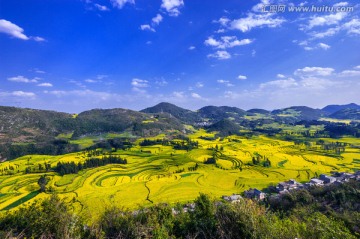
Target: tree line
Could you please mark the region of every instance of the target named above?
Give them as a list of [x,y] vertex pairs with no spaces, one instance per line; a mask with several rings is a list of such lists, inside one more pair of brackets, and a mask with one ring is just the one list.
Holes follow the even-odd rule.
[[166,139],[154,139],[156,140],[145,139],[138,145],[143,146],[151,146],[156,145],[171,146],[176,150],[185,150],[189,151],[193,149],[195,149],[199,147],[199,145],[198,141],[194,141],[188,138],[187,139],[178,141],[172,140],[171,141]]
[[84,163],[78,162],[80,163],[75,163],[74,161],[65,163],[59,162],[55,168],[53,170],[61,175],[70,174],[75,174],[84,169],[97,167],[104,166],[110,164],[127,164],[127,159],[124,159],[119,156],[115,155],[108,155],[110,156],[105,156],[102,158],[94,158],[86,159]]

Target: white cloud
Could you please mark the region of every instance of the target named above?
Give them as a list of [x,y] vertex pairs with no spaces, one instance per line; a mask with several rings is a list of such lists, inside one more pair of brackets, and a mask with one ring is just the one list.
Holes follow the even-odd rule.
[[18,39],[27,40],[32,39],[35,41],[39,42],[46,41],[44,38],[37,36],[33,37],[25,35],[24,32],[23,28],[22,28],[11,22],[4,19],[0,19],[0,33],[4,33]]
[[291,78],[283,80],[277,80],[271,81],[264,83],[260,84],[260,87],[261,89],[269,87],[273,87],[285,89],[283,88],[289,88],[298,86],[298,84],[295,79]]
[[229,83],[229,81],[225,80],[224,80],[220,79],[222,80],[217,80],[218,83],[222,84]]
[[184,92],[180,92],[176,91],[171,94],[176,98],[182,99],[185,98]]
[[337,82],[325,79],[314,77],[307,77],[309,78],[305,78],[300,81],[300,88],[304,89],[317,90],[323,90],[331,86],[333,86],[337,84]]
[[121,96],[116,94],[105,92],[99,92],[86,89],[82,90],[78,90],[64,91],[62,90],[44,91],[45,94],[53,95],[59,98],[65,97],[72,96],[89,99],[99,101],[103,101],[113,99],[117,99],[121,98]]
[[29,83],[37,83],[40,78],[36,78],[38,77],[31,79],[27,78],[23,76],[19,75],[20,76],[11,77],[6,80],[14,82]]
[[236,36],[223,36],[219,41],[213,38],[214,37],[209,37],[204,43],[205,45],[210,46],[221,49],[225,49],[230,48],[237,46],[245,45],[249,44],[253,42],[254,41],[250,39],[246,39],[238,40]]
[[[360,76],[360,71],[356,70],[346,70],[342,71],[339,75],[339,76],[344,77],[349,77]],[[354,68],[356,69],[360,69],[360,67],[358,68]]]
[[216,52],[212,54],[208,54],[208,56],[206,57],[211,58],[215,58],[221,60],[229,59],[231,58],[231,54],[226,51],[216,51]]
[[332,6],[337,7],[347,6],[350,4],[347,2],[340,2],[335,4]]
[[316,32],[316,31],[308,33],[311,34],[309,35],[316,39],[319,38],[319,39],[335,35],[336,34],[340,31],[340,27],[334,27],[332,28],[327,29],[324,31],[320,31]]
[[303,48],[307,51],[315,50],[314,49],[316,48],[306,46],[306,47]]
[[327,50],[331,48],[331,46],[327,44],[323,43],[319,43],[315,46],[309,47],[311,46],[306,45],[308,44],[307,41],[302,41],[304,42],[300,42],[298,45],[303,47],[305,51],[310,51],[314,50],[319,49]]
[[191,96],[196,99],[202,99],[202,98],[199,94],[195,93],[191,93]]
[[29,37],[24,34],[24,30],[20,27],[13,23],[4,19],[0,19],[0,32],[3,33],[7,34],[13,37],[24,40],[29,40]]
[[229,82],[231,81],[225,80],[224,80],[220,79],[222,80],[217,80],[218,83],[226,85],[228,87],[230,87],[235,86],[231,83]]
[[216,21],[216,20],[212,22],[218,23],[225,27],[226,26],[227,26],[230,21],[230,19],[226,17],[221,17],[220,19]]
[[106,6],[95,3],[94,5],[98,10],[103,11],[109,11],[110,9]]
[[38,84],[38,86],[43,87],[50,87],[54,86],[50,83],[40,83],[42,84]]
[[356,18],[357,19],[352,19],[352,20],[344,24],[343,27],[346,31],[347,29],[347,33],[350,34],[360,35],[360,20]]
[[347,13],[343,12],[338,12],[338,13],[326,15],[324,16],[312,16],[309,21],[307,26],[306,27],[307,29],[311,29],[318,26],[331,25],[338,25],[340,21],[342,21],[347,15]]
[[164,79],[163,78],[159,80],[157,80],[156,79],[155,84],[161,86],[165,86],[169,83]]
[[179,9],[184,6],[184,4],[183,0],[162,0],[161,8],[166,10],[169,15],[172,16],[176,17],[177,16],[180,14],[180,10]]
[[14,91],[10,94],[13,96],[19,97],[30,98],[35,98],[36,96],[36,94],[32,92],[16,91]]
[[73,80],[70,80],[69,83],[73,84],[81,88],[86,88],[86,86],[81,82]]
[[147,80],[137,79],[139,78],[135,78],[133,79],[132,80],[131,85],[134,87],[140,88],[144,88],[149,87],[148,82]]
[[135,0],[111,0],[112,3],[114,7],[116,7],[120,9],[124,7],[125,5],[125,4],[129,3],[130,4],[135,4]]
[[246,80],[247,78],[247,76],[243,75],[239,75],[237,78],[237,79],[242,80]]
[[256,55],[256,50],[252,50],[251,55],[253,57],[257,56]]
[[195,46],[191,46],[187,49],[191,50],[195,50],[197,48]]
[[97,83],[98,81],[91,79],[86,79],[85,82],[90,83]]
[[331,75],[334,71],[334,69],[332,68],[314,67],[303,67],[305,68],[295,70],[294,75],[303,77],[306,76],[327,76]]
[[318,46],[319,47],[322,49],[327,50],[330,48],[331,48],[331,46],[324,43],[319,43]]
[[275,77],[280,78],[285,78],[285,75],[281,74],[277,74],[277,76]]
[[263,12],[263,9],[264,5],[270,5],[271,1],[270,3],[270,0],[261,0],[260,2],[252,7],[252,11],[257,12]]
[[36,36],[37,37],[30,37],[33,39],[38,42],[41,42],[46,41],[44,38]]
[[242,32],[247,32],[254,28],[261,27],[267,27],[274,28],[279,26],[286,21],[283,18],[273,17],[273,14],[257,14],[249,13],[247,17],[234,20],[230,23],[230,28],[239,30]]
[[204,87],[204,84],[201,82],[197,82],[195,86],[198,88],[200,88]]
[[36,73],[41,74],[45,74],[46,72],[42,70],[40,70],[35,68],[34,71]]
[[356,66],[355,65],[354,69],[360,69],[360,65]]
[[163,17],[159,14],[157,14],[157,16],[153,18],[152,19],[152,23],[157,25],[161,24],[160,23],[163,19]]
[[101,80],[108,77],[108,75],[107,75],[101,74],[103,75],[98,75],[95,77],[99,80]]
[[155,29],[150,26],[151,25],[145,24],[143,25],[141,25],[140,28],[142,30],[146,30],[150,31],[155,32]]

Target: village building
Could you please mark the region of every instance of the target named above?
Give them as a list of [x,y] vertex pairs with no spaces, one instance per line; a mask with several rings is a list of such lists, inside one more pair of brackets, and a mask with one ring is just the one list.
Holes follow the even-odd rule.
[[321,180],[317,178],[314,178],[310,180],[310,184],[313,185],[319,186],[324,184],[325,183]]
[[262,200],[264,199],[266,195],[261,191],[255,188],[256,189],[251,189],[244,192],[245,197],[255,199]]
[[321,179],[324,183],[325,184],[330,184],[335,182],[336,180],[336,178],[334,177],[323,174],[320,175],[320,181]]
[[230,196],[222,196],[222,200],[223,199],[229,202],[233,203],[240,202],[241,198],[242,199],[241,195],[237,194],[234,194]]
[[276,190],[276,191],[280,193],[283,192],[296,189],[303,188],[303,185],[295,180],[294,179],[290,179],[290,180],[286,182],[282,182],[277,185]]

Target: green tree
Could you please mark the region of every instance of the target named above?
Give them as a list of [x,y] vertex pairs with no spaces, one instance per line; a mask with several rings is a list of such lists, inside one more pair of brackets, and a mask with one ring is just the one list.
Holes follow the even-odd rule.
[[47,179],[46,175],[42,175],[39,179],[38,182],[39,187],[40,185],[40,192],[45,192],[47,183],[48,183],[48,177]]

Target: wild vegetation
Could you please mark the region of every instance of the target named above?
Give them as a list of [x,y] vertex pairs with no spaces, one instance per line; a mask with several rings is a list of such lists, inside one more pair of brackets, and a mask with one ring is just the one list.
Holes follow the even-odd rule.
[[195,199],[192,210],[184,211],[185,205],[179,204],[171,206],[167,204],[159,204],[146,208],[141,208],[136,211],[130,211],[117,207],[108,207],[95,222],[91,223],[71,212],[69,204],[55,195],[39,202],[34,202],[26,207],[22,207],[18,210],[7,213],[0,217],[0,238],[10,238],[14,236],[18,238],[91,238],[95,239],[106,238],[222,238],[257,238],[261,239],[302,238],[346,238],[350,239],[360,237],[359,223],[360,209],[358,203],[360,199],[360,183],[355,181],[328,188],[313,188],[309,191],[295,191],[278,198],[274,201],[267,202],[271,209],[266,211],[266,206],[262,203],[245,199],[233,204],[223,201],[215,200],[205,194],[201,194]]
[[[305,107],[292,107],[272,112],[257,109],[248,112],[232,107],[205,107],[197,112],[176,108],[169,104],[161,104],[153,108],[138,112],[119,109],[111,110],[93,110],[74,116],[64,114],[64,128],[46,126],[50,130],[37,131],[39,126],[30,126],[40,140],[35,140],[34,135],[23,140],[16,137],[24,130],[21,124],[15,124],[16,129],[1,131],[12,140],[0,144],[1,161],[0,168],[0,212],[2,219],[9,226],[1,228],[5,238],[13,235],[55,238],[138,238],[142,235],[147,238],[275,238],[276,233],[282,238],[332,238],[312,224],[320,219],[321,225],[342,238],[351,238],[358,233],[357,225],[358,209],[358,185],[350,184],[345,188],[335,188],[336,193],[318,190],[294,193],[260,205],[246,200],[237,205],[217,204],[221,196],[244,192],[250,188],[262,189],[293,178],[303,183],[323,173],[329,174],[334,171],[353,172],[360,169],[360,124],[357,120],[339,121],[329,118],[329,113]],[[40,220],[48,220],[46,213],[52,214],[52,210],[63,214],[64,221],[57,221],[47,229],[39,229],[35,222],[21,222],[21,213],[30,218],[37,214]],[[178,206],[190,203],[196,198],[197,207],[188,213],[183,213]],[[27,109],[21,109],[22,114],[26,114],[29,119],[40,117]],[[246,223],[243,215],[254,214],[253,224]],[[57,209],[46,208],[55,203]]]

